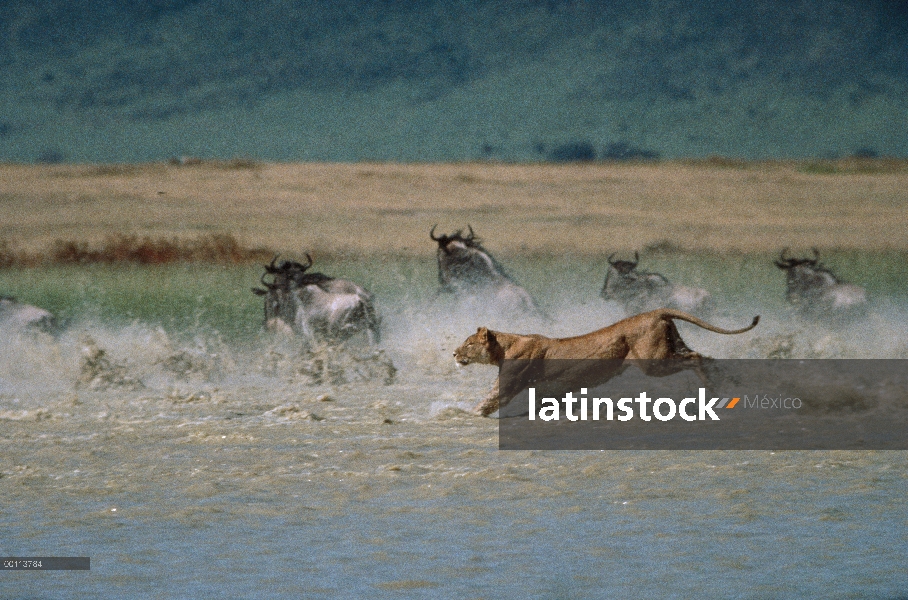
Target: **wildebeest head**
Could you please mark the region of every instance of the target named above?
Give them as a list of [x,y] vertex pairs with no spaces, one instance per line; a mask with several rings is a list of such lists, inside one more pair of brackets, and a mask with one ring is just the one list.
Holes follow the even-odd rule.
[[[276,255],[269,265],[264,265],[265,272],[262,276],[261,283],[267,289],[253,288],[253,292],[259,295],[265,295],[269,290],[280,289],[288,289],[313,284],[323,287],[327,283],[335,279],[322,273],[311,273],[306,271],[314,264],[311,257],[307,252],[307,264],[303,264],[296,261],[285,260],[276,265],[277,257]],[[267,283],[264,278],[269,275],[273,276],[272,283]]]
[[634,261],[620,260],[613,260],[615,253],[608,257],[609,266],[600,295],[607,300],[618,300],[627,305],[633,304],[633,300],[643,296],[649,296],[656,290],[670,285],[667,279],[660,274],[636,270],[639,263],[639,253],[635,251]]
[[799,258],[787,257],[788,248],[783,249],[778,260],[773,261],[775,265],[786,272],[790,294],[792,287],[799,288],[812,288],[829,286],[841,283],[833,273],[819,262],[819,253],[816,247],[812,248],[813,258]]
[[[279,319],[285,323],[292,323],[293,316],[290,312],[291,305],[290,296],[292,289],[296,287],[294,281],[294,275],[304,273],[308,266],[290,261],[282,261],[280,265],[276,265],[277,257],[275,255],[270,264],[264,265],[265,272],[259,280],[264,288],[252,288],[253,293],[264,297],[264,320],[266,327],[275,322]],[[273,278],[270,282],[266,279],[270,274]],[[309,262],[311,267],[311,259],[306,255]],[[282,314],[282,307],[284,312],[289,314]]]
[[480,243],[481,240],[476,237],[471,225],[468,225],[469,235],[463,236],[463,229],[455,231],[452,235],[441,234],[437,238],[434,234],[437,224],[430,229],[430,239],[438,243],[440,251],[450,254],[458,249],[471,248],[477,248],[482,249]]
[[633,262],[621,260],[612,260],[616,253],[614,253],[608,257],[608,261],[611,267],[613,267],[616,271],[622,275],[630,275],[636,268],[639,263],[639,254],[635,250],[635,258]]
[[483,248],[472,227],[468,225],[469,235],[464,235],[462,230],[457,230],[452,235],[434,235],[437,224],[430,230],[430,238],[438,243],[437,257],[441,290],[447,292],[463,289],[476,291],[481,288],[496,287],[511,279],[500,264]]
[[[274,257],[270,264],[264,265],[265,273],[261,276],[260,281],[264,288],[252,288],[253,293],[265,297],[265,320],[266,324],[275,319],[281,319],[287,323],[292,323],[295,316],[295,307],[290,297],[296,290],[312,284],[321,286],[334,279],[321,273],[308,273],[307,271],[313,264],[312,256],[306,253],[307,265],[296,261],[284,260],[277,264],[278,255]],[[269,275],[273,278],[269,283],[266,279]]]
[[799,258],[787,257],[788,248],[786,247],[781,251],[779,259],[774,261],[775,265],[779,268],[784,270],[788,270],[798,266],[807,265],[811,267],[818,267],[819,256],[818,249],[814,247],[812,250],[815,258]]

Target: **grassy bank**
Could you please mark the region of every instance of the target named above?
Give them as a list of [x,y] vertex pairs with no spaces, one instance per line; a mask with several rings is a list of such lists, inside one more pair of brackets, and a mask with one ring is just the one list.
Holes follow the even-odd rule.
[[318,259],[348,255],[423,256],[434,249],[427,232],[435,222],[445,233],[472,224],[489,249],[503,255],[597,255],[651,248],[725,252],[777,252],[786,245],[796,249],[908,250],[908,165],[905,161],[867,160],[856,161],[784,162],[611,163],[515,165],[487,163],[447,164],[265,164],[249,161],[122,165],[0,165],[0,240],[23,252],[40,252],[63,240],[98,246],[115,235],[166,240],[193,240],[212,235],[233,235],[242,249],[272,248],[282,252],[312,252]]

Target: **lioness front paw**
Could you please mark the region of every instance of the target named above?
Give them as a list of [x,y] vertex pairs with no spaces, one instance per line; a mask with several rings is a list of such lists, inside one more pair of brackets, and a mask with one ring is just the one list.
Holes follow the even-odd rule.
[[486,401],[483,401],[474,408],[473,411],[476,414],[483,417],[487,417],[493,413],[498,409],[498,403],[491,404]]

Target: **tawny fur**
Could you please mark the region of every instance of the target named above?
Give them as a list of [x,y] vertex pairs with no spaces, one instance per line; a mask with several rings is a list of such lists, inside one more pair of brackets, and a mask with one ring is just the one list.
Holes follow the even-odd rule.
[[[497,332],[481,327],[453,352],[455,359],[460,366],[473,363],[500,366],[505,359],[599,359],[656,360],[681,359],[697,363],[704,357],[688,348],[680,336],[672,319],[689,322],[709,331],[722,334],[740,334],[752,329],[759,323],[759,316],[755,317],[751,325],[742,329],[730,330],[714,326],[692,315],[674,309],[659,309],[631,317],[599,330],[580,336],[565,338],[550,338],[537,334],[525,335]],[[483,416],[487,416],[509,401],[510,397],[500,397],[498,379],[489,395],[475,407],[474,411]]]

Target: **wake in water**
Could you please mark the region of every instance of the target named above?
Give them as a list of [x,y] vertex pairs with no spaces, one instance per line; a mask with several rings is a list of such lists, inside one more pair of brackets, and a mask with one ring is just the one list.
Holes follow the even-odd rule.
[[[404,394],[421,396],[430,416],[471,408],[497,375],[492,368],[458,369],[452,357],[453,350],[480,325],[503,331],[562,337],[589,332],[620,320],[625,315],[618,306],[595,299],[588,301],[571,300],[549,309],[551,320],[485,314],[482,306],[446,302],[401,302],[383,306],[385,335],[381,346],[305,348],[298,338],[262,333],[250,339],[229,339],[204,328],[171,334],[162,327],[140,323],[117,327],[94,319],[75,320],[56,337],[42,332],[3,331],[0,342],[0,407],[11,410],[28,410],[45,405],[49,398],[95,393],[190,397],[194,394],[208,397],[233,389],[258,390],[267,394],[306,389],[318,395],[349,385],[383,394],[381,388],[390,386]],[[739,327],[760,313],[761,322],[755,331],[736,337],[719,336],[680,322],[681,334],[694,350],[716,358],[804,359],[823,358],[907,358],[908,350],[908,307],[888,300],[877,303],[865,318],[835,328],[803,319],[788,311],[768,311],[742,303],[707,320],[722,327]]]

